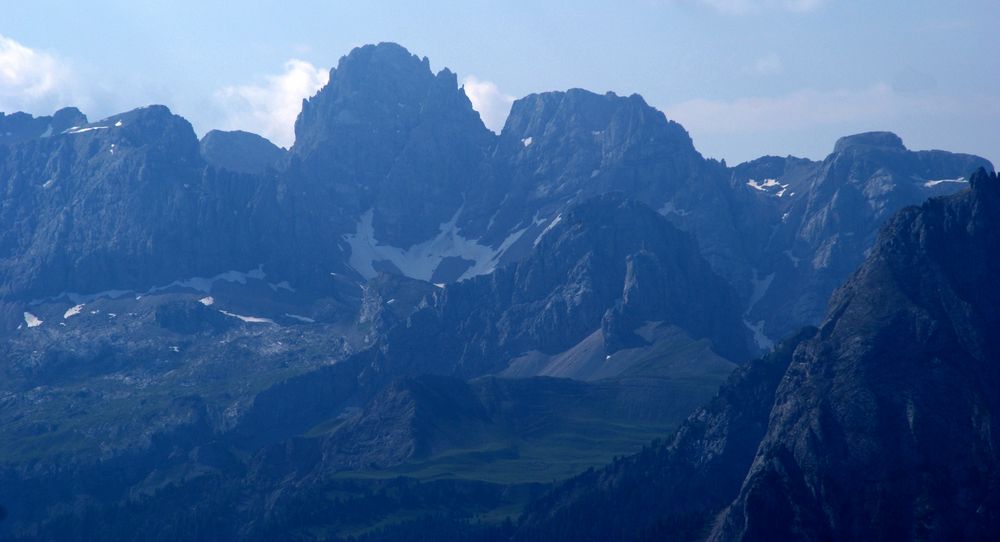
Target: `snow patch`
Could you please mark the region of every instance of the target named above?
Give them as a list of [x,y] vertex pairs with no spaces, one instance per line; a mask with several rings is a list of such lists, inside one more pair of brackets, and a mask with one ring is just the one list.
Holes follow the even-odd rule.
[[753,290],[748,305],[748,312],[753,309],[758,302],[763,298],[773,281],[776,274],[772,273],[762,279],[758,277],[758,272],[754,269],[754,276],[752,280]]
[[119,119],[114,125],[115,127],[119,127],[123,126],[123,124],[121,120]]
[[92,126],[88,127],[73,127],[62,133],[69,134],[78,134],[96,130],[105,129],[110,128],[107,126]]
[[562,214],[561,213],[556,216],[536,238],[534,242],[533,246],[537,247],[541,240],[543,236],[544,236],[557,225],[561,222],[562,218]]
[[946,183],[968,183],[968,182],[963,176],[962,178],[952,179],[928,180],[922,184],[927,188],[932,188],[939,185]]
[[756,190],[773,194],[779,198],[784,196],[789,185],[780,183],[775,179],[766,179],[762,182],[759,182],[754,179],[749,179],[746,184]]
[[215,301],[213,296],[207,296],[198,300],[199,302],[205,306],[209,306],[213,305]]
[[54,179],[50,179],[43,183],[41,187],[46,189],[50,187],[54,184],[55,180]]
[[764,321],[759,321],[753,324],[748,321],[744,320],[745,325],[750,329],[753,335],[753,339],[757,346],[763,350],[769,350],[774,347],[774,342],[764,334],[763,330],[765,323]]
[[306,323],[315,323],[314,319],[299,315],[287,313],[285,313],[284,316],[290,318]]
[[529,147],[533,142],[533,138],[529,136],[529,137],[524,138],[520,141],[524,147]]
[[754,270],[754,276],[752,280],[753,289],[744,318],[744,324],[752,331],[754,340],[758,347],[764,350],[768,350],[772,348],[775,343],[763,332],[766,322],[762,320],[752,324],[747,318],[757,303],[761,300],[768,290],[776,274],[772,273],[763,278],[759,278],[757,270]]
[[40,319],[35,315],[29,312],[23,312],[23,316],[25,323],[28,328],[32,328],[37,327],[43,324],[43,320]]
[[221,314],[239,319],[244,322],[249,323],[266,323],[273,324],[276,323],[272,320],[267,318],[252,316],[246,316],[233,313],[224,310],[220,310]]
[[380,244],[375,237],[373,223],[373,210],[369,209],[361,217],[353,234],[343,236],[351,250],[349,265],[366,279],[371,279],[377,275],[372,263],[383,260],[389,261],[408,277],[429,281],[444,257],[456,257],[475,262],[458,280],[492,272],[500,256],[523,235],[527,228],[512,232],[496,249],[460,235],[456,224],[462,208],[447,222],[441,224],[438,235],[404,250],[398,247]]
[[66,319],[80,314],[82,310],[85,305],[83,304],[78,304],[65,311],[63,318]]

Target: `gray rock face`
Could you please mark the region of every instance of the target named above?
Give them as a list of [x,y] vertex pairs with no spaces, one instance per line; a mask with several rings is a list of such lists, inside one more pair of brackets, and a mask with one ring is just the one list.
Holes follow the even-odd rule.
[[210,130],[200,141],[201,154],[205,161],[210,165],[239,173],[256,174],[263,174],[280,169],[286,154],[285,150],[275,145],[266,139],[256,134],[242,131],[230,131]]
[[996,417],[1000,404],[1000,342],[998,338],[1000,291],[989,278],[1000,266],[1000,178],[983,170],[971,177],[971,190],[900,211],[883,229],[867,261],[832,298],[827,319],[818,330],[806,330],[768,356],[739,370],[711,404],[693,414],[672,438],[641,453],[572,480],[533,504],[518,531],[517,540],[602,540],[611,539],[744,540],[989,540],[1000,526],[996,497],[1000,488]]
[[[437,283],[466,279],[522,259],[563,211],[592,196],[618,191],[659,211],[678,228],[693,234],[710,266],[736,289],[761,347],[802,325],[819,322],[827,295],[860,263],[879,225],[898,208],[963,187],[959,180],[986,160],[940,152],[909,152],[892,133],[871,133],[844,138],[825,162],[769,157],[732,168],[700,157],[685,130],[636,96],[599,95],[578,89],[529,96],[517,101],[499,138],[484,128],[452,72],[431,73],[428,62],[391,43],[360,47],[342,59],[325,88],[303,104],[295,145],[287,154],[254,134],[210,132],[198,146],[186,122],[154,107],[88,124],[77,110],[63,109],[49,120],[8,115],[7,125],[28,125],[0,153],[5,189],[2,211],[0,291],[8,301],[37,299],[66,292],[93,293],[108,289],[148,288],[191,277],[264,266],[268,274],[301,290],[326,294],[344,280],[360,283],[383,271]],[[68,127],[43,139],[43,126]],[[111,216],[111,228],[96,218],[103,211]],[[10,306],[0,312],[18,315],[24,307]]]
[[[968,186],[968,176],[979,167],[992,171],[992,165],[982,158],[939,151],[908,151],[896,134],[876,132],[842,138],[831,155],[819,163],[791,159],[753,162],[737,168],[738,178],[760,194],[764,205],[770,205],[774,216],[780,213],[767,242],[761,249],[754,265],[755,289],[747,315],[748,322],[761,325],[767,336],[778,338],[791,333],[801,325],[818,323],[822,317],[828,297],[862,262],[873,244],[880,226],[897,211],[909,205],[919,204],[930,197],[953,193]],[[772,195],[766,191],[775,189],[780,192]]]
[[229,174],[206,172],[191,125],[162,106],[151,106],[68,130],[60,134],[0,148],[0,178],[4,179],[0,239],[0,295],[9,299],[37,299],[65,292],[93,293],[107,290],[144,289],[186,277],[210,276],[227,269],[253,269],[259,251],[248,207],[256,188],[255,183],[239,183]]
[[494,137],[483,125],[458,83],[455,74],[446,69],[434,75],[426,58],[420,59],[397,45],[387,43],[356,48],[331,71],[330,82],[317,95],[303,103],[303,110],[296,122],[296,142],[292,149],[291,175],[295,178],[288,181],[289,198],[303,191],[302,205],[319,227],[334,228],[337,235],[354,232],[360,215],[372,208],[374,233],[380,243],[405,249],[436,234],[441,224],[450,220],[463,204],[463,197],[474,188],[479,165],[492,145]]
[[1000,486],[996,415],[1000,410],[1000,337],[999,290],[990,278],[1000,266],[1000,179],[981,171],[972,178],[972,189],[946,199],[935,199],[918,208],[905,209],[886,225],[865,265],[831,299],[830,314],[816,338],[800,346],[776,394],[768,429],[738,496],[721,520],[712,538],[721,540],[814,539],[990,539],[1000,527],[997,496]]
[[513,358],[530,351],[552,354],[563,352],[602,328],[606,331],[607,355],[638,339],[632,332],[646,321],[659,321],[679,326],[695,338],[707,338],[722,355],[738,361],[747,351],[747,335],[739,319],[739,305],[734,293],[699,254],[695,241],[648,207],[612,194],[590,199],[566,212],[540,239],[526,258],[489,274],[445,287],[433,306],[412,316],[408,324],[391,332],[381,350],[392,374],[430,372],[475,376],[504,370]]
[[74,107],[69,107],[58,110],[51,116],[34,117],[28,114],[19,112],[7,115],[0,113],[0,145],[18,143],[32,139],[50,137],[61,133],[74,127],[87,125],[87,117]]
[[905,151],[906,149],[901,138],[895,134],[890,132],[867,132],[840,138],[836,143],[834,149],[834,153],[841,153],[846,152],[850,149],[861,150],[862,153],[866,150]]

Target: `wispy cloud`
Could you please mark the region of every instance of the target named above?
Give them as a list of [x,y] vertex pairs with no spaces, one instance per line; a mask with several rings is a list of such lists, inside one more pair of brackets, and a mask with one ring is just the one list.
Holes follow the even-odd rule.
[[497,133],[501,131],[508,115],[515,98],[501,92],[494,82],[480,80],[471,74],[463,80],[463,87],[472,104],[473,108],[479,113],[486,127]]
[[666,115],[677,120],[693,131],[709,134],[760,133],[804,129],[812,126],[842,124],[860,120],[875,121],[890,119],[902,114],[920,112],[954,113],[963,108],[961,103],[940,98],[907,96],[895,92],[888,84],[880,83],[864,89],[841,89],[824,91],[807,89],[772,97],[745,97],[729,100],[692,99],[666,108]]
[[37,113],[48,113],[60,106],[68,104],[73,87],[70,66],[51,55],[28,47],[8,37],[0,34],[0,111],[10,112],[21,110]]
[[229,86],[218,90],[214,96],[224,111],[225,117],[224,126],[228,129],[242,129],[260,134],[279,145],[289,147],[294,141],[294,123],[301,109],[303,99],[313,95],[329,81],[328,69],[318,68],[306,61],[293,59],[286,62],[282,74],[264,76],[259,82],[253,84]]
[[738,15],[773,9],[795,12],[808,12],[813,11],[821,7],[830,0],[672,0],[676,2],[698,3],[709,7],[721,13],[732,15]]
[[829,149],[834,138],[851,133],[870,130],[893,130],[917,148],[938,148],[950,144],[954,150],[978,153],[994,157],[995,135],[989,129],[1000,121],[1000,96],[979,93],[951,96],[929,91],[917,93],[901,91],[886,83],[878,83],[867,87],[825,90],[805,89],[775,96],[749,96],[729,100],[693,99],[662,108],[668,117],[681,123],[689,130],[699,147],[710,155],[746,159],[766,153],[792,153],[821,158]]

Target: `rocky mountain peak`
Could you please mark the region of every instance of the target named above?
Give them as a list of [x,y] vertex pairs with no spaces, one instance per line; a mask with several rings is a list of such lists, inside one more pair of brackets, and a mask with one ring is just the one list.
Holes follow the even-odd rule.
[[463,91],[458,88],[456,75],[447,69],[434,74],[426,57],[421,59],[396,43],[381,43],[356,48],[349,54],[341,58],[336,68],[331,70],[329,82],[313,97],[304,101],[302,111],[295,124],[296,140],[293,151],[304,155],[333,142],[343,142],[369,132],[381,139],[387,139],[397,146],[404,144],[409,133],[426,114],[425,107],[432,106],[436,114],[442,111],[442,102],[458,109],[458,116],[479,119]]
[[571,144],[591,148],[597,146],[606,148],[617,147],[623,152],[641,143],[645,146],[667,148],[671,151],[695,152],[690,136],[678,123],[669,120],[659,111],[649,106],[641,96],[635,94],[625,97],[609,92],[602,95],[581,89],[576,88],[563,92],[549,92],[530,95],[515,101],[502,133],[502,144],[516,148],[522,147],[529,152],[535,148],[548,147],[558,149]]
[[899,136],[891,132],[883,131],[873,131],[842,137],[835,143],[834,153],[846,152],[850,149],[874,149],[904,151],[907,150]]
[[277,169],[281,160],[285,157],[286,151],[258,134],[238,130],[230,131],[210,130],[200,141],[201,154],[210,165],[236,172],[245,173],[262,173],[270,169]]
[[66,107],[57,111],[51,116],[34,117],[28,113],[18,112],[7,115],[0,113],[0,144],[5,144],[17,143],[31,139],[51,136],[75,126],[87,123],[87,117],[75,107]]

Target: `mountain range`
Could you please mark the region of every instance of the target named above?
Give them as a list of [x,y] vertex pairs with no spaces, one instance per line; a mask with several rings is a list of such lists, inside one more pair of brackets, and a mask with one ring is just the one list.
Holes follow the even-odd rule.
[[361,46],[341,59],[324,88],[303,103],[289,150],[248,132],[211,131],[199,140],[189,122],[156,104],[93,122],[72,107],[46,117],[0,114],[0,468],[0,539],[128,539],[583,540],[679,539],[748,540],[805,539],[986,539],[997,530],[994,425],[998,315],[990,275],[997,268],[998,181],[984,158],[941,151],[911,151],[891,132],[872,132],[842,137],[824,160],[769,156],[734,166],[700,155],[686,130],[638,97],[576,89],[516,99],[501,134],[487,130],[452,71],[432,72],[428,61],[393,43]]

